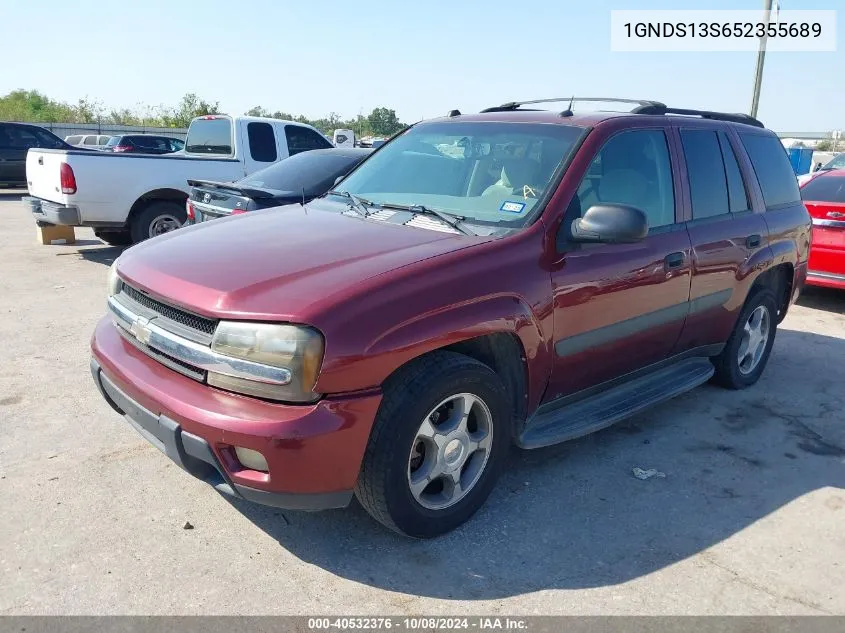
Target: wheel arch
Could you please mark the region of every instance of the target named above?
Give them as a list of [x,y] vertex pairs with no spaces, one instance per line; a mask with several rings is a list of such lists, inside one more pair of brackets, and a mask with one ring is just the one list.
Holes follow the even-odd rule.
[[127,219],[127,226],[131,226],[134,219],[139,214],[153,202],[164,201],[176,202],[184,204],[188,197],[188,194],[181,190],[172,188],[160,188],[145,193],[138,197],[131,207]]

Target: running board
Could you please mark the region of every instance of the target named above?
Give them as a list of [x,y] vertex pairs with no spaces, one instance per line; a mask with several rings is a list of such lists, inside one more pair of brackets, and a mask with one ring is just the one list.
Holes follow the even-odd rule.
[[529,449],[544,447],[577,438],[605,428],[650,407],[688,391],[706,382],[714,373],[714,367],[708,358],[689,358],[622,384],[567,404],[542,408],[528,420],[524,429],[517,439],[519,447]]

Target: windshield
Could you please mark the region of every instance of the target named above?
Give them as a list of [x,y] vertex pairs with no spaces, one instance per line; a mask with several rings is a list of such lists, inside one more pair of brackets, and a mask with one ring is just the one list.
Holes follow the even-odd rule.
[[210,116],[193,120],[190,125],[186,140],[186,152],[191,153],[222,155],[228,156],[233,153],[232,146],[232,120],[226,117]]
[[814,178],[805,184],[801,189],[801,196],[803,200],[817,202],[828,202],[845,203],[845,178],[837,175],[829,175],[825,174]]
[[824,165],[822,169],[840,169],[845,168],[845,153],[835,156],[834,158]]
[[336,188],[377,204],[419,205],[462,216],[470,221],[505,223],[509,226],[521,226],[550,186],[557,167],[563,162],[584,130],[580,127],[556,124],[481,122],[435,122],[414,126],[382,148]]
[[341,150],[315,150],[300,153],[257,172],[242,180],[238,184],[246,186],[284,191],[300,192],[304,189],[307,194],[316,195],[324,193],[335,181],[338,177],[347,173],[365,157],[365,152],[353,156],[336,153]]

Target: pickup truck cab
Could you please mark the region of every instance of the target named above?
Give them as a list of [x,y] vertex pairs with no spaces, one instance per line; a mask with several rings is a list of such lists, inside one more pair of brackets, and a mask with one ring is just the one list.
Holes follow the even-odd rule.
[[93,379],[110,405],[178,465],[226,494],[273,506],[311,510],[346,506],[353,494],[373,517],[393,530],[415,537],[433,537],[464,523],[485,502],[505,464],[510,444],[531,450],[591,433],[710,380],[733,390],[756,384],[768,362],[777,327],[805,283],[812,224],[785,152],[776,135],[748,116],[671,108],[656,102],[632,102],[632,112],[581,113],[527,110],[518,103],[419,123],[390,140],[323,197],[279,211],[270,209],[196,225],[128,249],[110,269],[108,313],[97,326],[91,342]]
[[189,179],[235,181],[298,152],[332,146],[329,142],[311,126],[290,121],[250,117],[232,117],[225,115],[208,115],[195,118],[189,126],[184,153],[168,155],[153,155],[60,149],[29,151],[26,160],[26,178],[30,196],[25,199],[36,220],[50,224],[93,227],[98,237],[111,244],[134,243],[179,228],[186,220],[185,202],[190,191]]

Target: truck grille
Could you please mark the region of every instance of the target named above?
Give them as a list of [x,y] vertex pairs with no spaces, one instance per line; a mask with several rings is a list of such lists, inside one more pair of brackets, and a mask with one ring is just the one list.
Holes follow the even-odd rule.
[[124,283],[121,290],[133,300],[148,309],[186,327],[199,331],[209,336],[213,335],[217,324],[215,320],[205,318],[161,302],[154,299],[132,287]]

